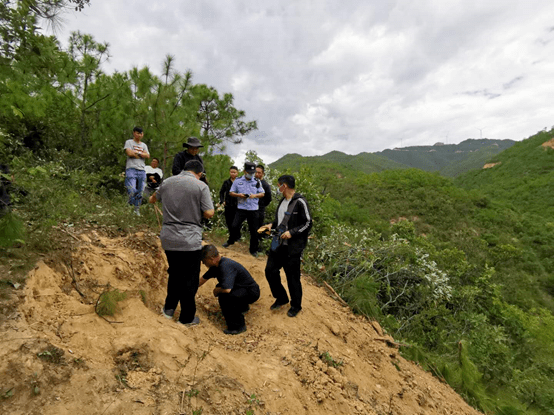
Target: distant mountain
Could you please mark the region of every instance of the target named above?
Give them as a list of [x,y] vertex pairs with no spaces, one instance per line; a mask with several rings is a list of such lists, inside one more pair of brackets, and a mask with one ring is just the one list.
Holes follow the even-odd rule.
[[551,143],[554,137],[554,130],[549,131],[542,131],[527,139],[520,141],[505,151],[494,156],[489,159],[489,168],[476,170],[467,173],[456,178],[455,184],[466,189],[478,189],[484,192],[492,198],[508,203],[521,212],[537,214],[541,216],[550,218],[554,217],[554,150]]
[[349,171],[368,173],[380,172],[385,170],[404,169],[408,167],[389,159],[370,153],[362,153],[353,156],[337,151],[333,151],[322,156],[317,156],[305,157],[295,153],[286,155],[268,166],[280,170],[289,169],[296,170],[304,166],[308,166],[318,168],[327,168],[343,174]]
[[468,139],[458,144],[449,144],[437,143],[432,146],[418,146],[390,149],[374,153],[361,153],[357,155],[350,155],[337,151],[333,151],[322,156],[305,157],[298,154],[288,154],[270,165],[271,168],[284,169],[288,168],[295,169],[304,166],[321,167],[326,166],[341,172],[352,170],[367,173],[372,173],[386,170],[416,168],[427,171],[437,171],[443,176],[455,177],[470,170],[482,168],[485,163],[497,154],[514,145],[514,140]]

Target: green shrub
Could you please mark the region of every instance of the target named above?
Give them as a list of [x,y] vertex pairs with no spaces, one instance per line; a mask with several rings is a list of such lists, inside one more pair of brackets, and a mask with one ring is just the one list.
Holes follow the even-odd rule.
[[98,301],[96,305],[96,313],[101,316],[113,316],[118,308],[118,303],[126,298],[126,292],[121,292],[117,289],[113,289],[105,292],[100,296]]

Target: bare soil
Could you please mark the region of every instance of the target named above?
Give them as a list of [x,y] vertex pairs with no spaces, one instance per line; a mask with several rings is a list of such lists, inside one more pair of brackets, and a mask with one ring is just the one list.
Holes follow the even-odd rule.
[[[7,309],[0,336],[0,413],[5,414],[305,414],[313,415],[328,414],[478,414],[448,386],[400,356],[393,339],[384,334],[377,323],[355,315],[310,278],[304,274],[304,310],[295,318],[286,317],[287,306],[275,311],[268,310],[273,301],[264,275],[266,257],[252,258],[239,243],[221,253],[244,264],[260,285],[263,295],[246,316],[248,331],[234,337],[221,332],[225,327],[216,299],[212,296],[213,280],[200,288],[197,298],[200,326],[186,327],[164,317],[159,313],[165,297],[167,263],[155,234],[139,233],[126,237],[106,237],[90,231],[72,236],[74,247],[66,255],[41,261],[28,275],[25,286],[19,290],[18,306]],[[100,294],[113,287],[127,294],[114,316],[99,317],[94,310]]]

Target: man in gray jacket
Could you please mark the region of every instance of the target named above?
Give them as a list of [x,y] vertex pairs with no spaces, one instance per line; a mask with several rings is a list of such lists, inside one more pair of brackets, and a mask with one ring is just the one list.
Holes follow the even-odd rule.
[[202,233],[202,218],[210,219],[215,213],[208,186],[200,180],[203,170],[202,164],[195,159],[186,163],[183,171],[179,174],[164,180],[156,192],[150,198],[150,204],[161,200],[163,208],[163,223],[160,237],[169,265],[168,271],[169,275],[166,300],[162,310],[163,315],[168,318],[172,318],[179,302],[181,306],[181,311],[178,322],[187,325],[198,325],[200,321],[196,314],[195,296],[198,289],[201,263]]

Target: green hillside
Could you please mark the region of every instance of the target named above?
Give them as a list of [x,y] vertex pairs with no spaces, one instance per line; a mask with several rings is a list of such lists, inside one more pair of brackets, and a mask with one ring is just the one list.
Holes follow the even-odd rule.
[[291,169],[296,171],[302,167],[308,166],[322,172],[328,169],[342,175],[354,172],[372,173],[392,169],[402,169],[407,167],[388,159],[371,153],[363,153],[353,156],[337,151],[333,151],[322,156],[303,157],[297,154],[287,154],[269,165],[271,168],[279,170]]
[[353,172],[373,173],[386,170],[416,168],[428,171],[437,171],[444,176],[455,177],[468,171],[481,168],[489,159],[505,149],[510,147],[516,142],[511,140],[469,139],[458,144],[444,145],[439,143],[433,146],[418,146],[390,149],[374,153],[368,153],[364,152],[356,155],[349,155],[336,150],[321,156],[304,157],[297,154],[288,154],[271,164],[270,168],[297,170],[304,166],[309,166],[323,173],[327,167],[337,173],[343,175]]
[[388,149],[375,154],[382,155],[392,160],[403,164],[413,168],[417,168],[428,171],[445,171],[452,175],[464,171],[455,168],[449,169],[450,166],[464,162],[464,169],[480,168],[491,154],[495,154],[500,152],[514,144],[513,140],[469,139],[457,144],[449,144],[438,143],[432,146],[418,146],[399,148],[392,150]]
[[[551,214],[550,181],[553,150],[541,147],[542,143],[554,137],[553,131],[540,133],[494,156],[492,161],[503,162],[490,169],[473,171],[455,180],[418,169],[388,170],[372,174],[357,173],[321,176],[321,167],[301,169],[299,177],[310,177],[316,191],[308,193],[310,201],[319,198],[317,190],[327,196],[319,218],[328,224],[314,239],[305,262],[309,272],[328,282],[356,310],[379,320],[395,337],[412,345],[405,353],[445,379],[471,402],[487,413],[512,414],[551,414],[554,407],[554,260],[554,227]],[[299,187],[305,192],[307,183]]]
[[552,131],[542,131],[527,139],[517,143],[507,150],[492,157],[489,162],[498,164],[492,168],[471,171],[455,180],[456,184],[467,189],[480,189],[492,198],[505,201],[522,213],[533,213],[548,218],[554,217],[554,150],[550,147],[543,147],[542,144],[552,139],[554,135]]

